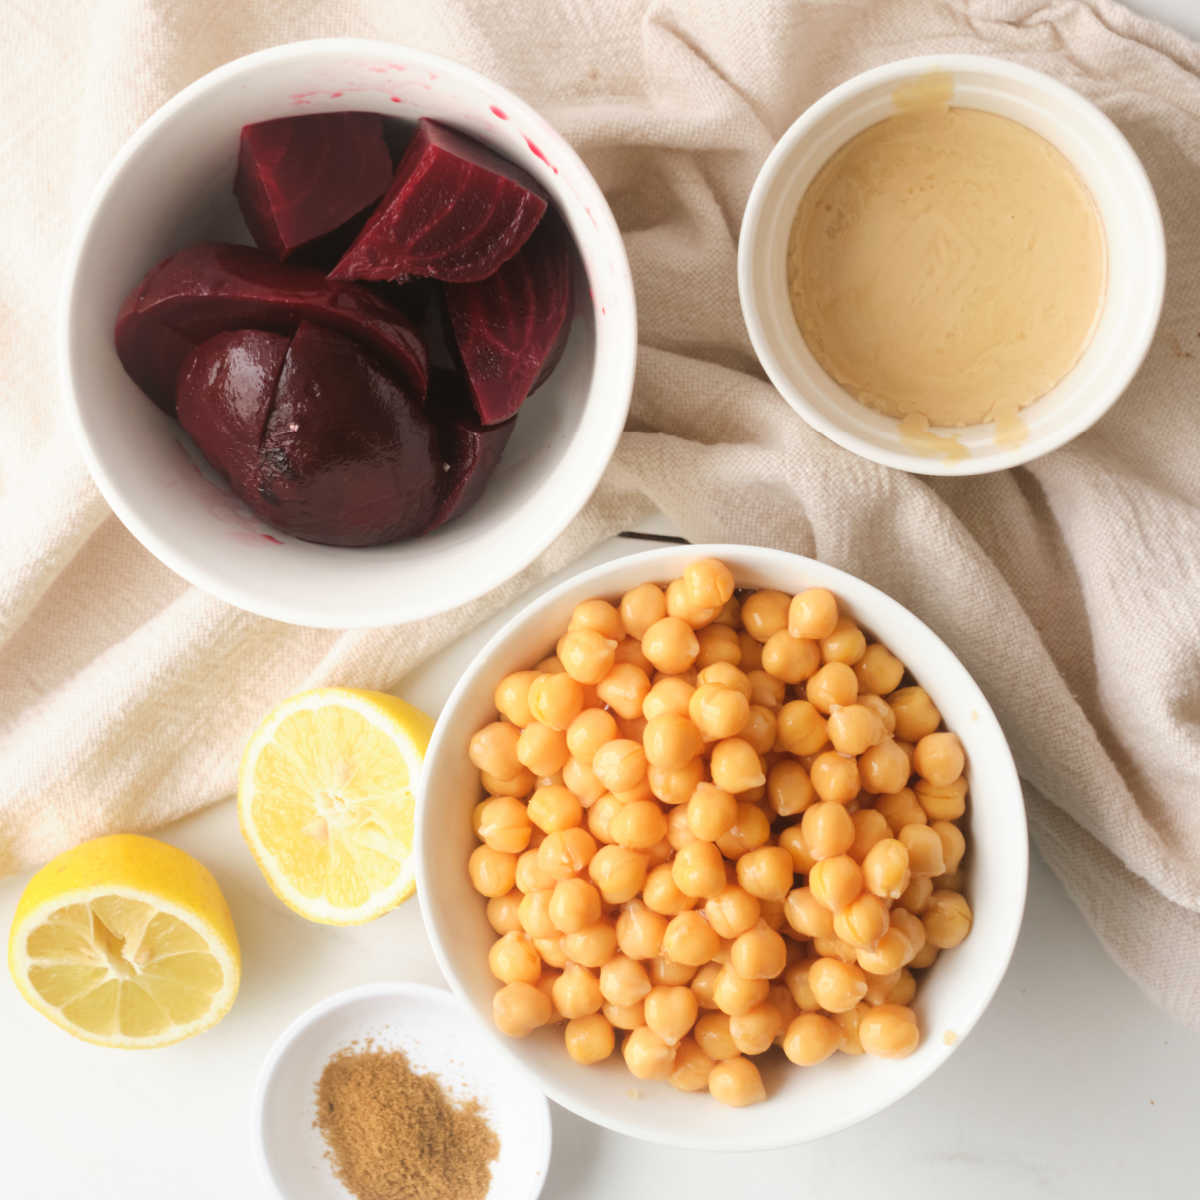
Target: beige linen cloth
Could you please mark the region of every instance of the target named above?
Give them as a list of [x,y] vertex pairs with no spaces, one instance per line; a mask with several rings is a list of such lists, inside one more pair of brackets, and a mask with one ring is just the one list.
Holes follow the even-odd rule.
[[[412,666],[598,540],[661,508],[692,539],[763,543],[822,558],[879,585],[927,620],[964,659],[997,710],[1021,768],[1035,840],[1116,960],[1176,1017],[1200,1027],[1200,440],[1200,47],[1105,0],[844,0],[840,2],[636,0],[432,0],[6,0],[2,13],[4,198],[0,230],[0,765],[0,874],[31,867],[78,840],[107,831],[149,829],[231,794],[238,753],[259,716],[283,695],[331,681],[389,688]],[[402,41],[461,60],[519,91],[576,145],[609,198],[626,238],[639,300],[641,346],[632,416],[606,479],[585,511],[534,567],[482,601],[415,626],[338,634],[285,626],[247,615],[187,586],[136,544],[95,492],[66,427],[52,350],[55,308],[71,226],[110,155],[155,107],[204,72],[239,55],[286,40],[348,34]],[[849,75],[889,60],[932,51],[991,52],[1051,73],[1096,101],[1126,133],[1149,170],[1165,217],[1169,262],[1166,310],[1148,361],[1122,401],[1089,434],[1023,469],[960,481],[922,479],[875,466],[830,444],[795,417],[761,374],[744,330],[734,281],[737,230],[752,180],[774,141],[809,103]]]

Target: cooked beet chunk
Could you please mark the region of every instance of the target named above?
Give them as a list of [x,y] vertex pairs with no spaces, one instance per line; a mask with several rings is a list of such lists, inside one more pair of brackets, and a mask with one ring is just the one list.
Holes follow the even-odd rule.
[[352,112],[287,117],[242,127],[238,166],[234,189],[247,226],[257,245],[281,261],[341,228],[373,204],[386,191],[392,175],[391,160],[384,137],[383,118],[374,113]]
[[530,392],[545,378],[561,353],[570,322],[573,303],[571,254],[567,232],[556,218],[547,218],[518,254],[487,279],[467,284],[446,284],[445,297],[457,346],[479,419],[485,425],[499,424],[514,415]]
[[331,273],[331,278],[380,281],[423,275],[456,283],[487,278],[522,248],[546,210],[546,199],[531,177],[478,143],[428,119],[421,119],[385,196],[347,253]]

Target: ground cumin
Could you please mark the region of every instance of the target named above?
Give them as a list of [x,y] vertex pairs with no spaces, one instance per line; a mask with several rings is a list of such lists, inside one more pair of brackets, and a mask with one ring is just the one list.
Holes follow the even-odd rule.
[[352,1044],[330,1058],[316,1087],[317,1125],[324,1137],[336,1176],[358,1200],[484,1200],[491,1184],[491,1163],[499,1152],[499,1139],[482,1115],[477,1099],[454,1102],[434,1075],[415,1073],[403,1051],[379,1049]]

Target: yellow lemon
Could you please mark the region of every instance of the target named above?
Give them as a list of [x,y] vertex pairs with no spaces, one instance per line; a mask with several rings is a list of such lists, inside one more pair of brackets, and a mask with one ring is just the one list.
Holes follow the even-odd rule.
[[150,837],[117,834],[86,842],[52,860],[30,880],[19,902],[10,933],[9,968],[18,990],[35,1009],[75,1036],[105,1046],[129,1048],[161,1047],[205,1030],[229,1012],[240,980],[240,951],[229,908],[211,872],[184,851]]
[[365,690],[326,688],[304,693],[283,702],[264,719],[245,751],[239,774],[238,809],[243,834],[274,892],[291,908],[309,920],[331,924],[357,924],[376,918],[412,894],[414,884],[411,857],[414,823],[414,789],[433,726],[431,718],[395,696]]

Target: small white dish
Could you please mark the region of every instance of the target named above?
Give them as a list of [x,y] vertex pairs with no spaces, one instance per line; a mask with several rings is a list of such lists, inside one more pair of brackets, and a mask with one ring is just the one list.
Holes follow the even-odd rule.
[[[622,238],[602,192],[576,153],[542,116],[514,94],[464,66],[397,44],[344,38],[281,45],[228,63],[191,84],[150,117],[129,139],[96,187],[68,259],[59,342],[60,369],[68,404],[91,475],[118,517],[148,550],[188,581],[236,606],[284,622],[331,628],[378,626],[420,619],[472,600],[518,573],[554,540],[586,502],[602,476],[624,426],[632,389],[637,344],[634,292]],[[533,176],[551,197],[568,226],[580,261],[574,319],[565,352],[547,382],[527,402],[485,495],[468,512],[427,536],[368,549],[314,545],[281,533],[253,517],[200,456],[177,423],[148,400],[120,366],[113,345],[113,325],[122,300],[147,271],[168,255],[198,240],[250,241],[231,192],[242,124],[311,113],[366,110],[413,122],[422,115],[443,121],[484,142]]]
[[[698,1150],[761,1150],[812,1140],[860,1122],[900,1100],[945,1062],[984,1013],[1008,966],[1020,927],[1026,894],[1028,847],[1022,788],[1003,732],[980,688],[944,641],[898,602],[862,580],[817,561],[777,550],[739,545],[681,545],[624,557],[582,572],[541,595],[504,626],[477,655],[441,711],[426,757],[419,788],[415,847],[417,890],[425,926],[442,972],[493,1042],[523,1064],[550,1098],[587,1120],[639,1139]],[[495,716],[494,689],[501,678],[550,654],[575,605],[591,597],[616,598],[639,583],[671,581],[692,559],[715,556],[729,565],[739,586],[777,588],[793,594],[813,585],[830,588],[844,610],[905,662],[965,745],[969,779],[967,893],[975,915],[971,933],[958,948],[941,956],[923,981],[914,1004],[924,1037],[912,1056],[899,1060],[839,1055],[813,1068],[796,1068],[776,1056],[763,1064],[768,1100],[745,1108],[727,1108],[704,1094],[681,1093],[664,1082],[641,1083],[628,1072],[618,1051],[598,1066],[582,1067],[566,1054],[561,1026],[546,1027],[521,1040],[506,1038],[492,1024],[491,1002],[498,985],[488,968],[487,953],[497,936],[487,921],[484,902],[471,886],[466,863],[476,843],[469,817],[480,795],[479,775],[467,757],[470,736]]]
[[415,1071],[436,1073],[452,1096],[477,1098],[501,1145],[493,1167],[488,1200],[536,1200],[544,1185],[550,1156],[551,1130],[548,1103],[526,1074],[482,1035],[460,1001],[446,990],[400,982],[371,984],[335,994],[304,1013],[285,1030],[267,1056],[260,1075],[255,1104],[255,1128],[260,1166],[281,1200],[346,1200],[350,1194],[334,1175],[321,1133],[315,1126],[315,1087],[329,1058],[351,1043],[372,1039],[377,1049],[403,1049]]
[[[749,335],[765,372],[784,398],[809,424],[842,447],[884,465],[922,474],[962,476],[1010,468],[1054,450],[1090,427],[1116,402],[1140,366],[1157,328],[1165,284],[1165,240],[1155,195],[1140,160],[1112,121],[1077,92],[1046,75],[1003,59],[971,55],[935,55],[895,61],[851,78],[819,99],[792,124],[767,158],[750,193],[741,229],[738,262],[740,300]],[[812,179],[834,152],[859,132],[895,113],[894,91],[902,85],[943,72],[953,79],[952,105],[979,109],[1017,120],[1045,138],[1071,162],[1095,198],[1107,239],[1108,275],[1104,305],[1091,340],[1076,365],[1055,388],[1022,411],[1023,441],[998,440],[991,423],[935,432],[953,435],[968,453],[960,459],[938,458],[916,449],[901,435],[899,422],[856,401],[825,373],[807,346],[793,316],[786,275],[786,249],[796,211]]]

